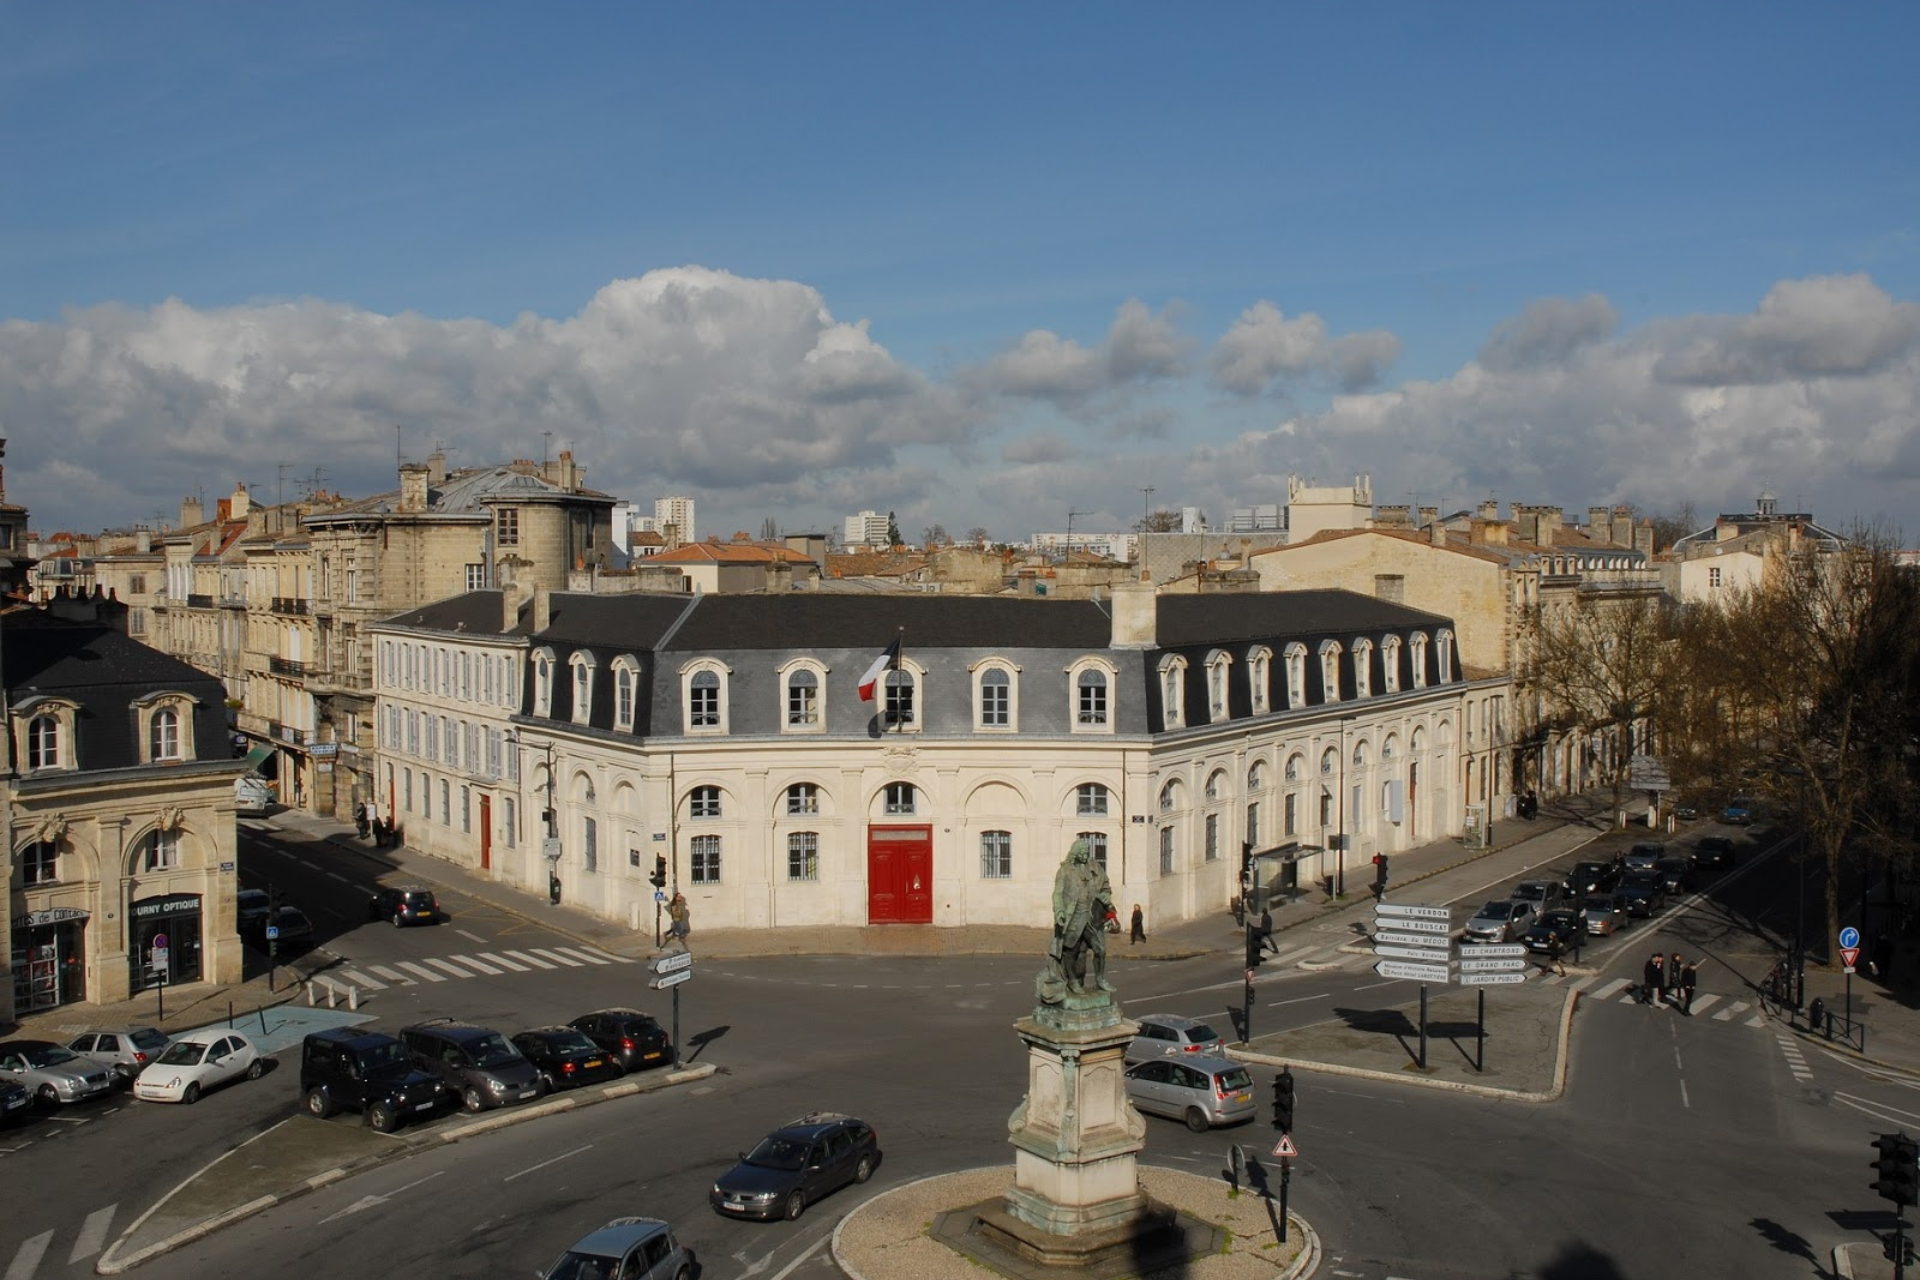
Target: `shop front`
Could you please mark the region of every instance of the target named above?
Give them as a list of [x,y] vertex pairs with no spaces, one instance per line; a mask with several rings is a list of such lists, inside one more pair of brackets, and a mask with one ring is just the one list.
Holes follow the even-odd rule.
[[171,986],[202,981],[202,898],[199,894],[177,893],[132,901],[129,908],[130,946],[128,957],[130,994],[163,985]]
[[14,920],[12,934],[13,943],[14,1007],[17,1013],[42,1010],[87,1000],[85,935],[90,912],[75,908],[63,907],[28,912]]

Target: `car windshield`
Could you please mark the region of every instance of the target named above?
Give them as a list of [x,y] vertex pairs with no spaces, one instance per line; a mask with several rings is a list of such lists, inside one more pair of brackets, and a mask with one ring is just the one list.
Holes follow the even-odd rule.
[[1623,888],[1630,890],[1648,890],[1653,888],[1656,882],[1653,876],[1647,873],[1636,873],[1625,878],[1623,882]]
[[396,1041],[366,1048],[360,1051],[357,1057],[363,1071],[371,1072],[395,1066],[407,1064],[409,1060],[403,1045]]
[[152,1053],[168,1044],[168,1039],[164,1034],[153,1028],[141,1028],[133,1031],[130,1037],[134,1046],[141,1051]]
[[1480,918],[1492,920],[1501,920],[1509,918],[1514,912],[1514,904],[1510,902],[1495,902],[1486,904],[1478,913]]
[[157,1061],[158,1065],[181,1066],[199,1065],[203,1058],[208,1046],[195,1042],[183,1041],[170,1045]]
[[78,1060],[78,1055],[63,1047],[50,1045],[42,1047],[27,1047],[20,1050],[20,1054],[27,1062],[29,1066],[38,1068],[58,1065]]
[[1217,1074],[1216,1081],[1222,1090],[1237,1090],[1250,1089],[1252,1084],[1250,1075],[1245,1068],[1237,1068]]
[[504,1066],[521,1060],[522,1056],[518,1050],[499,1034],[493,1033],[474,1042],[471,1046],[472,1055],[477,1066],[484,1069]]
[[746,1156],[745,1163],[755,1166],[785,1171],[796,1171],[803,1168],[809,1145],[778,1135],[773,1135],[764,1139]]
[[1208,1024],[1200,1023],[1189,1027],[1185,1034],[1190,1042],[1201,1043],[1218,1041],[1220,1038],[1217,1032]]
[[1538,884],[1528,883],[1517,887],[1514,895],[1516,899],[1535,901],[1543,899],[1545,895],[1544,887]]
[[1585,910],[1589,912],[1610,912],[1613,908],[1613,899],[1609,896],[1598,895],[1588,897],[1583,904]]
[[602,1255],[568,1252],[545,1275],[547,1280],[612,1280],[618,1269],[619,1258]]

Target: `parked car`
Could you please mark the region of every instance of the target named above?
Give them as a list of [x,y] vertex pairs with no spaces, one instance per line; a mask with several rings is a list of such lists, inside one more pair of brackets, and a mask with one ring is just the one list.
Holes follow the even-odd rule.
[[592,1041],[584,1032],[572,1027],[552,1026],[520,1032],[511,1037],[512,1043],[538,1071],[544,1088],[548,1092],[619,1078],[624,1072],[617,1059]]
[[1582,910],[1589,935],[1595,937],[1610,936],[1628,924],[1628,917],[1625,903],[1621,895],[1615,892],[1588,895],[1582,902]]
[[1467,941],[1500,943],[1512,941],[1531,924],[1535,914],[1530,903],[1518,900],[1487,902],[1465,925],[1464,937]]
[[1692,863],[1688,858],[1670,856],[1660,859],[1656,865],[1655,873],[1660,877],[1663,887],[1669,895],[1683,892],[1690,887],[1692,878]]
[[67,1047],[80,1056],[107,1068],[116,1074],[118,1083],[129,1086],[136,1076],[169,1045],[169,1037],[155,1028],[143,1026],[88,1031],[69,1041]]
[[866,1183],[881,1159],[876,1133],[863,1120],[834,1113],[812,1113],[776,1130],[739,1158],[740,1162],[715,1182],[710,1192],[710,1203],[721,1215],[771,1220],[777,1218],[797,1219],[810,1203],[849,1183]]
[[641,1011],[629,1008],[612,1008],[598,1011],[573,1019],[568,1025],[585,1033],[594,1043],[614,1057],[624,1071],[629,1073],[650,1067],[666,1065],[673,1060],[672,1046],[666,1032],[655,1019]]
[[207,1089],[242,1078],[254,1081],[264,1074],[266,1062],[245,1033],[217,1026],[183,1032],[134,1080],[133,1095],[145,1101],[195,1103]]
[[1548,952],[1552,938],[1558,936],[1563,950],[1569,951],[1586,941],[1585,916],[1583,912],[1571,909],[1557,909],[1543,914],[1521,937],[1522,944],[1532,953],[1543,954]]
[[1633,871],[1623,877],[1619,891],[1629,916],[1649,917],[1665,906],[1667,895],[1658,873],[1652,870]]
[[1221,1057],[1203,1055],[1153,1058],[1125,1068],[1125,1088],[1137,1110],[1183,1120],[1192,1132],[1203,1133],[1216,1126],[1241,1123],[1254,1118],[1257,1110],[1251,1078],[1244,1066]]
[[1565,906],[1569,897],[1567,889],[1561,882],[1549,880],[1531,880],[1518,883],[1510,895],[1514,900],[1527,902],[1531,905],[1536,916]]
[[235,816],[260,817],[269,815],[274,799],[274,791],[271,783],[258,775],[250,774],[236,779],[234,784]]
[[237,929],[243,935],[250,934],[271,911],[271,895],[264,889],[240,889],[236,895],[236,911]]
[[312,921],[298,907],[283,905],[273,915],[261,914],[252,923],[246,939],[258,949],[265,950],[269,941],[266,931],[270,924],[277,928],[277,935],[272,940],[276,953],[287,953],[308,948],[313,944],[316,934]]
[[1744,826],[1750,825],[1755,820],[1756,806],[1753,798],[1746,796],[1734,796],[1722,809],[1720,819],[1724,824]]
[[382,887],[368,901],[368,920],[388,919],[397,928],[415,924],[437,923],[445,918],[432,889],[416,886]]
[[0,1079],[0,1125],[19,1117],[26,1115],[33,1102],[33,1094],[22,1085],[6,1079]]
[[1641,842],[1631,846],[1624,858],[1624,871],[1628,873],[1639,871],[1653,871],[1661,858],[1667,856],[1666,845],[1655,842]]
[[1682,821],[1694,821],[1700,816],[1697,806],[1691,802],[1681,801],[1674,806],[1673,813],[1676,819]]
[[459,1096],[466,1111],[475,1112],[537,1099],[544,1093],[538,1069],[499,1031],[457,1022],[450,1018],[440,1018],[402,1028],[399,1035],[417,1066],[430,1074],[438,1075],[449,1092]]
[[1694,867],[1699,870],[1724,870],[1733,868],[1737,862],[1737,852],[1733,841],[1727,837],[1708,836],[1700,838],[1695,844],[1692,859]]
[[10,1080],[28,1089],[44,1106],[55,1107],[111,1093],[113,1086],[113,1072],[59,1044],[41,1040],[23,1039],[0,1043],[0,1079]]
[[1617,884],[1621,873],[1619,867],[1612,862],[1584,861],[1576,864],[1568,876],[1565,883],[1570,896],[1577,899],[1583,899],[1591,895],[1610,893]]
[[693,1254],[678,1242],[668,1224],[660,1219],[641,1217],[618,1217],[573,1244],[552,1266],[537,1275],[547,1280],[689,1280],[694,1264]]
[[1161,1057],[1193,1055],[1220,1055],[1224,1053],[1224,1043],[1215,1029],[1202,1020],[1174,1015],[1148,1014],[1138,1019],[1138,1030],[1125,1051],[1125,1062],[1130,1064]]
[[428,1115],[441,1108],[447,1095],[439,1078],[416,1068],[403,1042],[391,1036],[338,1027],[308,1034],[303,1041],[300,1081],[306,1111],[321,1120],[342,1109],[364,1111],[369,1126],[380,1132],[392,1132],[403,1120]]

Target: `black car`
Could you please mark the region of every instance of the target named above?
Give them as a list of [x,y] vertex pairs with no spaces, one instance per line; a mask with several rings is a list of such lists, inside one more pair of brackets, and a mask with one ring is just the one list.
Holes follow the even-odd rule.
[[438,923],[445,918],[431,889],[416,886],[382,887],[368,901],[368,920],[388,919],[396,928],[414,924]]
[[0,1124],[29,1114],[33,1100],[33,1094],[22,1085],[9,1081],[0,1080]]
[[1583,912],[1569,909],[1557,909],[1545,913],[1522,936],[1521,941],[1530,952],[1544,954],[1549,950],[1551,939],[1557,936],[1560,940],[1563,951],[1572,951],[1575,947],[1584,943],[1587,935],[1586,920]]
[[473,1112],[532,1101],[545,1092],[538,1069],[499,1031],[457,1022],[447,1017],[403,1027],[399,1036],[418,1067],[439,1077],[449,1092],[457,1095],[466,1111]]
[[1630,872],[1622,879],[1618,892],[1624,901],[1628,916],[1649,917],[1664,906],[1667,896],[1663,881],[1656,870]]
[[537,1070],[547,1092],[620,1078],[625,1073],[617,1059],[592,1041],[584,1032],[572,1027],[550,1026],[521,1032],[512,1036],[512,1043]]
[[1689,859],[1680,857],[1668,857],[1660,859],[1655,868],[1655,873],[1660,879],[1663,887],[1669,895],[1683,892],[1690,887],[1692,876],[1692,864]]
[[1728,870],[1737,864],[1737,855],[1733,841],[1727,837],[1708,836],[1696,841],[1692,857],[1694,867],[1699,870]]
[[322,1120],[342,1109],[364,1111],[369,1126],[380,1132],[391,1132],[407,1119],[428,1116],[442,1107],[447,1095],[439,1079],[416,1068],[403,1042],[391,1036],[339,1027],[309,1034],[304,1038],[299,1081],[307,1113]]
[[574,1019],[567,1025],[586,1034],[594,1043],[614,1057],[625,1072],[666,1065],[673,1061],[672,1047],[666,1031],[648,1014],[629,1008],[617,1008],[597,1011]]
[[740,1158],[740,1162],[713,1184],[709,1202],[724,1216],[764,1219],[798,1219],[807,1205],[846,1184],[867,1182],[882,1157],[873,1128],[857,1118],[833,1113],[812,1113],[774,1131]]
[[1567,877],[1565,883],[1569,893],[1574,899],[1583,899],[1591,895],[1611,893],[1617,885],[1620,875],[1620,868],[1615,862],[1583,861],[1575,865]]
[[[257,915],[241,926],[243,937],[258,949],[265,950],[269,941],[274,942],[277,953],[283,954],[307,949],[314,943],[315,928],[311,920],[298,907],[283,906],[275,913]],[[270,924],[276,928],[275,936],[270,940],[266,934]]]

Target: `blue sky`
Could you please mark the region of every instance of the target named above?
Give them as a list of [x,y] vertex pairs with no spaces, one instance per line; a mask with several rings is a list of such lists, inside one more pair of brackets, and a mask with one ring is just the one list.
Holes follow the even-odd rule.
[[1125,525],[1152,483],[1156,505],[1232,506],[1283,500],[1286,476],[1372,474],[1378,501],[1633,502],[1650,511],[1746,509],[1762,484],[1834,525],[1878,517],[1920,539],[1920,194],[1912,5],[1581,5],[1161,6],[923,6],[110,5],[0,6],[0,430],[9,438],[9,493],[44,531],[166,519],[185,494],[275,487],[282,463],[355,494],[392,486],[396,423],[409,456],[444,441],[459,465],[571,446],[597,486],[634,498],[693,493],[703,533],[825,526],[859,507],[896,510],[909,537],[932,522],[1011,538],[1063,526]]

